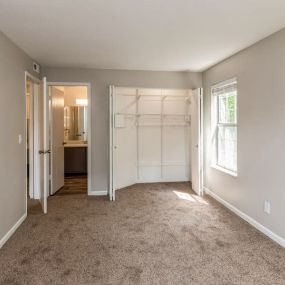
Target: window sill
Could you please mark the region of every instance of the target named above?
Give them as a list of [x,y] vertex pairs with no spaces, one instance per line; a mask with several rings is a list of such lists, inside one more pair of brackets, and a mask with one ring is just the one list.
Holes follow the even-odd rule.
[[237,177],[238,176],[237,172],[232,171],[224,168],[217,165],[211,165],[211,167],[215,169],[225,173],[234,177]]

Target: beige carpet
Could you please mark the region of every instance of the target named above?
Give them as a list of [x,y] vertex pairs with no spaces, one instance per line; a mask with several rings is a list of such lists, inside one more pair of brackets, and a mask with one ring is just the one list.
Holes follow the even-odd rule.
[[117,191],[117,202],[110,202],[105,198],[89,198],[83,194],[50,197],[48,204],[50,213],[43,215],[32,211],[25,222],[0,251],[0,284],[23,284],[27,285],[42,284],[75,284],[161,284],[165,285],[184,284],[285,284],[285,250],[258,232],[253,228],[210,198],[201,199],[188,190],[190,185],[183,183],[138,185]]

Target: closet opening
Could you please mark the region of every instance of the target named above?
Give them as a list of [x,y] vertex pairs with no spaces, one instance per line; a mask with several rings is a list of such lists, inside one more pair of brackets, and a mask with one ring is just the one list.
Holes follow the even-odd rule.
[[109,192],[111,200],[115,200],[115,191],[133,184],[140,183],[173,182],[191,182],[191,187],[198,195],[202,195],[202,181],[203,177],[202,168],[202,89],[190,90],[169,89],[127,88],[110,86],[110,188]]

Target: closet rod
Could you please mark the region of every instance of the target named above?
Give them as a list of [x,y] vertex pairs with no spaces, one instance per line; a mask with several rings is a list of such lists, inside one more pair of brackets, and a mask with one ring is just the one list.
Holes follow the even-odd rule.
[[154,94],[147,94],[149,95],[143,94],[133,94],[121,93],[116,94],[120,96],[124,96],[137,97],[135,98],[140,99],[140,97],[151,97],[168,98],[184,98],[185,100],[189,100],[190,98],[189,96],[185,95],[170,95]]
[[131,114],[133,113],[117,113],[117,115],[134,116],[157,116],[172,117],[170,116],[175,117],[189,117],[189,115],[185,114],[160,114],[142,113],[134,114],[136,113]]

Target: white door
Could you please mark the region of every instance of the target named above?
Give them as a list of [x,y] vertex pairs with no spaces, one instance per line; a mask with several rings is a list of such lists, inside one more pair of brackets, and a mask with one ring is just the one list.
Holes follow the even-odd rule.
[[113,135],[113,125],[114,121],[113,108],[113,92],[114,88],[115,87],[111,86],[109,88],[109,195],[110,201],[115,201],[115,197],[114,180],[114,168],[113,159],[114,155],[113,150],[114,152]]
[[202,146],[203,148],[202,139],[203,141],[202,123],[202,119],[203,115],[202,108],[203,106],[202,89],[200,88],[192,91],[191,102],[191,167],[192,185],[192,189],[199,195],[203,195],[203,151]]
[[42,82],[37,86],[39,92],[36,92],[37,96],[34,97],[35,102],[34,117],[35,130],[34,134],[35,138],[34,142],[35,158],[35,170],[34,172],[35,184],[37,188],[37,192],[39,193],[39,199],[44,213],[47,213],[47,196],[49,185],[49,152],[50,152],[48,148],[49,144],[49,138],[48,134],[49,130],[48,105],[48,97],[46,87],[46,78],[43,78]]
[[52,196],[56,191],[57,191],[64,186],[64,92],[63,92],[55,86],[50,87],[51,101],[51,187],[50,192]]
[[135,184],[137,180],[137,124],[135,112],[136,108],[136,96],[125,96],[126,92],[134,90],[134,95],[136,95],[135,89],[131,88],[121,88],[117,87],[113,89],[113,163],[114,167],[113,178],[113,186],[115,191],[122,188]]

